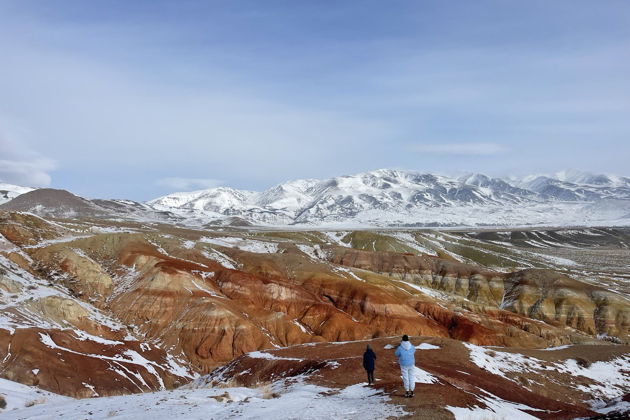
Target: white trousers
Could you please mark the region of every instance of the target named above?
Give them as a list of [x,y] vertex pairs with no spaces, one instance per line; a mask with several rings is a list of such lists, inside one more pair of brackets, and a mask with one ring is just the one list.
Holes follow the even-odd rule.
[[402,378],[405,391],[413,391],[415,387],[415,368],[414,364],[409,366],[400,366],[401,370]]

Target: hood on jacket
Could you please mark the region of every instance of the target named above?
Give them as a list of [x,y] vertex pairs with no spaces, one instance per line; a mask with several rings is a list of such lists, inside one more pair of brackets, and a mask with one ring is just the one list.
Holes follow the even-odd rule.
[[402,341],[401,343],[401,347],[405,350],[409,350],[412,346],[410,342],[408,341]]

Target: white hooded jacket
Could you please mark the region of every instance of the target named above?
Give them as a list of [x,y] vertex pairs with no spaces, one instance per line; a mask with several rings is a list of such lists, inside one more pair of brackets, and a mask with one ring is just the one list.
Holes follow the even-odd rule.
[[415,347],[408,341],[402,341],[398,347],[395,353],[399,360],[399,364],[402,366],[411,366],[415,365],[415,359],[414,355],[415,351]]

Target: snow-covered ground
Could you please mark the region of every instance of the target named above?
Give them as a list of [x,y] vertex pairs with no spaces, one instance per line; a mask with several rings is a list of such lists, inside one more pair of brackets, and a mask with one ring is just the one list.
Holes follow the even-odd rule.
[[75,401],[74,399],[41,390],[35,387],[28,386],[15,382],[0,378],[0,397],[3,397],[6,403],[4,410],[0,409],[0,417],[5,418],[8,412],[21,410],[28,406],[33,406],[37,404],[44,404],[60,402],[70,402]]
[[235,247],[241,250],[254,253],[278,253],[278,244],[273,242],[266,242],[247,238],[229,237],[220,237],[212,238],[204,237],[199,240],[205,243],[231,248],[231,247]]
[[[595,383],[587,385],[575,385],[576,389],[589,394],[595,399],[593,406],[597,405],[596,401],[610,400],[622,396],[627,392],[630,381],[630,354],[605,362],[598,361],[586,366],[580,365],[577,360],[571,359],[546,365],[542,360],[516,353],[499,351],[498,349],[479,346],[464,342],[470,353],[470,358],[473,363],[491,373],[518,383],[516,375],[526,372],[530,372],[540,375],[547,371],[564,373],[576,377],[590,378]],[[563,347],[556,347],[548,350],[557,351]]]
[[456,420],[508,419],[538,419],[536,417],[526,413],[522,410],[534,411],[541,411],[529,406],[504,400],[488,392],[484,391],[484,395],[478,397],[487,408],[482,408],[478,406],[468,407],[459,407],[447,406],[446,408],[454,415]]
[[8,404],[7,409],[0,411],[0,416],[4,419],[54,420],[61,419],[142,419],[149,418],[153,420],[192,419],[364,419],[381,419],[404,414],[403,408],[388,403],[389,397],[363,383],[336,390],[305,383],[299,378],[291,383],[282,381],[252,389],[244,387],[187,389],[111,397],[78,400],[54,395],[5,380],[0,380],[0,394],[4,394]]

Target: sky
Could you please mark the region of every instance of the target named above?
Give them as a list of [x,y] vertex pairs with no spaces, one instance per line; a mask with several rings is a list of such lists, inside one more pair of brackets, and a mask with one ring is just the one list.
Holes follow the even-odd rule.
[[478,172],[498,176],[552,173],[566,168],[630,176],[630,1],[544,0],[302,1],[174,1],[0,0],[0,181],[27,186],[62,188],[87,197],[147,200],[172,192],[224,186],[260,191],[290,179],[324,178],[384,168],[451,174]]

